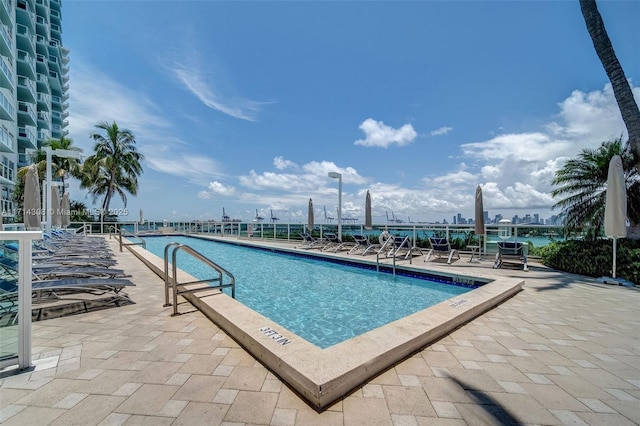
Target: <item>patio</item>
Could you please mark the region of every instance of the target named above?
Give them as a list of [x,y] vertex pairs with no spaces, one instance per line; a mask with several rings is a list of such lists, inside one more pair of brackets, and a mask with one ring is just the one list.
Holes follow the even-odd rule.
[[[182,316],[170,317],[172,307],[164,307],[164,282],[126,250],[119,255],[119,267],[128,271],[137,286],[128,292],[137,304],[33,323],[34,371],[0,379],[0,422],[7,424],[101,424],[106,425],[165,424],[380,425],[473,424],[640,424],[640,340],[640,289],[596,284],[593,279],[552,271],[531,263],[529,273],[511,267],[490,272],[498,275],[525,278],[524,291],[368,382],[320,414],[314,410],[197,310],[181,305]],[[413,262],[437,270],[487,274],[493,262],[469,263],[465,256],[451,266],[436,262],[422,263],[422,257]],[[109,240],[117,252],[115,240]]]

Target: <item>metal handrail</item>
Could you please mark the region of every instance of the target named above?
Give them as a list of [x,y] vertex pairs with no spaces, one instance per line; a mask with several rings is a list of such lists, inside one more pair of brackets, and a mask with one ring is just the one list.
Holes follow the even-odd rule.
[[181,245],[176,242],[171,242],[165,246],[164,253],[164,265],[165,287],[165,304],[162,306],[167,307],[172,305],[169,301],[169,286],[172,285],[170,278],[169,271],[168,251],[170,247]]
[[[123,229],[124,228],[120,228],[119,233],[119,244],[120,252],[124,251],[123,250],[123,246],[137,245],[141,245],[142,247],[146,249],[146,241],[140,237]],[[125,232],[128,239],[135,238],[136,238],[140,241],[128,243],[123,243],[122,239]]]
[[[168,286],[172,284],[173,290],[173,312],[172,316],[178,315],[177,298],[179,294],[191,293],[199,291],[218,289],[231,288],[231,297],[235,299],[235,278],[232,273],[220,266],[189,246],[176,243],[171,243],[165,247],[165,287],[168,292]],[[177,283],[177,252],[181,250],[204,263],[211,268],[218,272],[218,277],[192,281],[181,283]],[[186,289],[178,290],[178,286],[182,286],[194,284],[212,283],[215,282],[219,283],[218,285]],[[172,276],[169,275],[168,266],[168,252],[170,246],[174,246],[171,254],[172,260]],[[230,282],[225,284],[223,280],[223,274],[230,278]]]
[[[379,261],[381,252],[386,252],[386,246],[390,244],[392,244],[394,236],[389,236],[389,238],[385,241],[377,252],[376,255],[376,271],[379,272],[379,266],[380,262]],[[395,276],[395,256],[393,259],[393,272]],[[384,257],[389,257],[388,255]]]

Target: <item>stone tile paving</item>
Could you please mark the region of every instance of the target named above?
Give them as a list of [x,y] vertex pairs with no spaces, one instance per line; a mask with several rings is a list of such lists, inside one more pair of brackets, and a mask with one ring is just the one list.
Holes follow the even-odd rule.
[[132,274],[137,286],[130,291],[134,305],[34,323],[33,332],[34,371],[0,379],[0,423],[8,425],[183,425],[463,425],[467,424],[618,425],[640,424],[640,289],[597,285],[591,279],[552,271],[532,265],[530,273],[508,268],[490,272],[491,261],[470,264],[464,259],[449,266],[433,262],[425,264],[418,259],[413,263],[435,269],[525,277],[526,283],[524,291],[371,380],[320,414],[314,410],[198,311],[182,305],[183,314],[174,318],[164,304],[163,282],[127,252],[119,254],[119,266]]

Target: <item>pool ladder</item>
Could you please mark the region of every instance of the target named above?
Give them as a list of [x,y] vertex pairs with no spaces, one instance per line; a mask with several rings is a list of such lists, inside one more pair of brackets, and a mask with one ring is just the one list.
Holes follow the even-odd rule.
[[[235,299],[235,278],[231,273],[189,246],[173,242],[167,245],[164,250],[165,301],[165,307],[173,305],[173,312],[172,316],[178,315],[177,300],[177,296],[180,294],[192,293],[200,291],[214,290],[216,289],[221,290],[225,288],[231,288],[231,297]],[[199,260],[217,272],[217,275],[211,278],[180,283],[177,282],[177,252],[182,251]],[[171,287],[173,291],[173,303],[169,303],[169,288]],[[201,287],[191,287],[191,286],[206,283],[217,283],[217,285],[209,285]],[[169,250],[173,248],[171,252],[171,275],[169,272]],[[227,283],[224,282],[225,275],[228,279]],[[190,286],[189,288],[184,286]]]
[[408,257],[410,265],[412,262],[412,255],[415,247],[411,246],[411,240],[407,235],[402,241],[400,245],[396,246],[395,242],[394,237],[390,237],[390,238],[386,240],[376,255],[376,271],[380,272],[380,253],[386,252],[385,258],[392,257],[392,270],[394,277],[396,274],[396,260],[399,249],[404,247],[408,247],[408,251],[405,257],[405,261]]

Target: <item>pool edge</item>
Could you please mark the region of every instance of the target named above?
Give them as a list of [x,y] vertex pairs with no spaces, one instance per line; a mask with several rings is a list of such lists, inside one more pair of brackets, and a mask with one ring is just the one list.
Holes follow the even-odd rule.
[[[322,411],[380,373],[519,292],[525,283],[520,279],[496,277],[492,282],[467,293],[453,297],[436,305],[349,340],[325,349],[321,349],[229,297],[225,295],[202,298],[193,294],[183,294],[185,298],[208,318],[227,333],[257,359],[289,385],[315,409]],[[163,260],[138,246],[126,246],[129,250],[159,276],[164,278]],[[275,338],[273,332],[289,341],[284,345]],[[268,333],[264,332],[265,327],[271,329]]]

